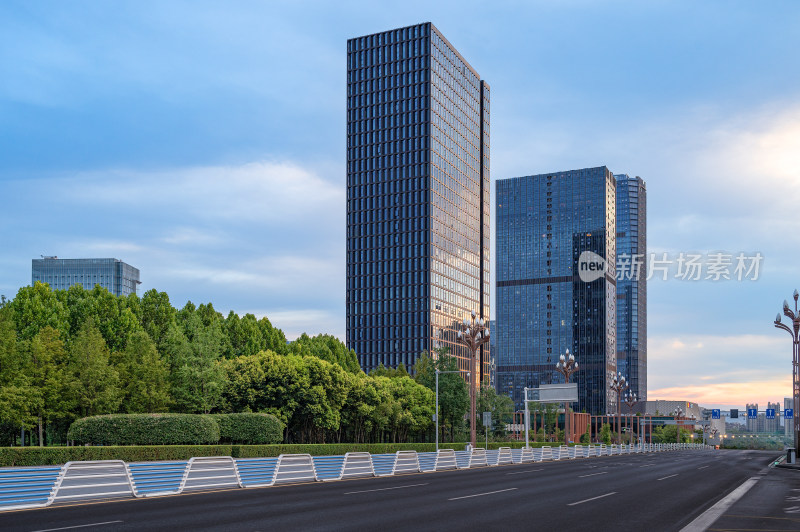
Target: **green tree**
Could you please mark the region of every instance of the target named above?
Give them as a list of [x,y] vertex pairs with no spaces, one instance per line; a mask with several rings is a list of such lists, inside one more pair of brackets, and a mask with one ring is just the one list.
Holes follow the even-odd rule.
[[381,397],[375,385],[375,379],[363,373],[348,374],[347,396],[341,411],[342,421],[338,436],[338,441],[348,441],[356,443],[364,443],[372,440],[378,432],[384,430],[385,426],[381,421],[377,414],[381,401]]
[[285,356],[269,351],[264,351],[254,355],[242,356],[223,362],[227,377],[227,385],[224,395],[226,409],[235,412],[251,411],[269,413],[275,416],[287,426],[286,430],[288,437],[289,426],[300,407],[306,389],[309,385],[308,375],[305,371],[300,358],[295,355]]
[[99,330],[95,325],[93,319],[89,318],[73,340],[70,350],[69,366],[73,376],[71,384],[73,396],[77,402],[78,414],[82,417],[116,412],[121,402],[121,395],[119,389],[119,374],[109,363],[109,350]]
[[31,428],[34,424],[35,418],[31,410],[32,401],[30,384],[26,369],[26,362],[22,352],[22,347],[17,341],[11,308],[4,304],[0,309],[0,422],[15,427]]
[[289,345],[289,352],[302,356],[314,356],[321,359],[338,365],[347,371],[353,373],[357,373],[361,372],[355,351],[347,349],[344,343],[337,338],[331,335],[319,335],[311,337],[304,333]]
[[147,333],[142,330],[132,334],[124,350],[115,355],[115,365],[120,377],[122,396],[121,410],[126,413],[147,413],[166,412],[171,401],[169,390],[169,368],[157,351],[156,346]]
[[9,305],[13,312],[16,332],[20,340],[30,340],[43,328],[49,326],[63,334],[68,332],[68,311],[48,285],[37,281],[34,285],[21,288],[14,299]]
[[600,437],[601,441],[607,445],[610,445],[612,440],[611,429],[610,424],[604,423],[601,428],[600,433]]
[[146,292],[141,299],[140,306],[141,325],[161,351],[171,324],[175,322],[176,314],[176,310],[170,303],[169,296],[163,292],[157,292],[154,288]]
[[404,364],[400,363],[397,368],[388,368],[381,363],[380,363],[378,367],[373,369],[370,373],[370,376],[378,376],[392,378],[405,377],[409,377],[409,374]]
[[[184,325],[189,349],[182,349],[175,355],[184,357],[171,360],[174,368],[172,372],[172,396],[179,411],[189,413],[209,413],[219,406],[225,386],[225,371],[220,361],[224,336],[219,320],[205,327],[198,314],[192,313],[186,320]],[[167,344],[167,334],[163,342]]]
[[301,358],[301,364],[308,377],[308,385],[293,419],[294,430],[301,435],[301,442],[316,443],[325,443],[325,431],[338,431],[341,421],[341,410],[347,397],[347,382],[345,370],[339,365],[311,356]]
[[[469,393],[466,382],[460,373],[441,373],[439,377],[439,399],[441,440],[445,442],[445,434],[449,431],[450,441],[454,441],[457,433],[464,430],[464,417],[469,408]],[[435,392],[435,371],[458,371],[458,363],[455,357],[451,356],[447,348],[442,348],[436,351],[435,358],[424,352],[418,359],[414,367],[415,381]]]
[[[488,385],[488,383],[483,383],[480,388],[477,399],[477,404],[478,416],[482,416],[482,412],[492,412],[492,426],[488,429],[491,437],[503,438],[506,434],[505,425],[510,422],[514,411],[514,404],[512,399],[505,395],[501,395],[497,393],[494,387]],[[481,433],[486,436],[487,428],[481,423]]]
[[28,395],[32,412],[35,417],[38,427],[39,446],[44,446],[44,425],[55,420],[69,417],[75,405],[69,391],[72,384],[72,378],[67,369],[67,358],[65,348],[58,331],[47,325],[38,332],[29,345],[29,352],[28,365],[25,372],[28,377]]

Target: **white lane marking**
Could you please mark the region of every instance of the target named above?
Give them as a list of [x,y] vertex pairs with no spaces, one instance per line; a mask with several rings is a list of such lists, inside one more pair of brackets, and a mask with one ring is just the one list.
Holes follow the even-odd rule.
[[522,471],[507,473],[507,475],[511,475],[527,473],[531,472],[542,471],[543,469],[539,468],[541,469],[534,469]]
[[567,504],[569,505],[567,506],[573,506],[588,502],[595,500],[613,495],[617,493],[618,492],[611,492],[606,494],[583,500]]
[[708,467],[710,466],[706,465],[704,465],[706,466],[702,466],[696,469],[700,470]]
[[504,492],[516,490],[519,488],[510,488],[488,492],[482,493],[463,496],[451,498],[447,499],[450,501],[469,498],[488,495]]
[[362,493],[382,491],[407,488],[422,486],[428,485],[430,483],[420,483],[422,484],[417,484],[398,486],[383,488],[346,492],[344,493],[345,495],[350,494],[358,494]]
[[594,476],[599,475],[607,474],[609,472],[605,471],[603,472],[593,473],[591,474],[581,475],[577,478],[582,478]]
[[706,530],[723,514],[735,503],[745,495],[759,479],[759,477],[753,477],[747,480],[724,498],[703,513],[681,530],[680,532],[702,532]]
[[50,532],[63,530],[67,530],[81,528],[96,526],[107,525],[111,524],[124,523],[120,520],[114,520],[116,521],[101,522],[93,523],[71,526],[56,528],[38,530],[33,532]]
[[657,479],[659,481],[663,480],[677,476],[678,476],[678,474],[675,474],[671,475]]

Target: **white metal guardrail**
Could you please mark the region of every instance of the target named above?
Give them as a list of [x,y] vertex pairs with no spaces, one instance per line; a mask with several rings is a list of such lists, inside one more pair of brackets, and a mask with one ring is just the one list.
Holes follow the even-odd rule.
[[230,487],[235,488],[263,487],[284,484],[451,470],[555,460],[624,454],[709,449],[713,447],[696,444],[675,444],[589,445],[512,449],[506,446],[492,452],[478,447],[469,452],[442,448],[436,452],[399,451],[395,453],[374,455],[363,452],[352,452],[344,455],[313,457],[307,454],[286,454],[269,458],[196,457],[186,461],[127,463],[120,460],[69,462],[61,466],[0,468],[0,511],[44,507],[58,502],[120,497],[148,497],[178,494],[193,490]]

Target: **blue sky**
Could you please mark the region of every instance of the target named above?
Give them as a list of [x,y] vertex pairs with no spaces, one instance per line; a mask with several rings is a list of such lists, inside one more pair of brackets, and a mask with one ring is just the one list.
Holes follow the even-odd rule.
[[492,87],[492,173],[493,179],[601,165],[646,179],[649,198],[649,248],[661,252],[761,252],[764,258],[757,282],[651,281],[649,287],[649,397],[699,400],[703,405],[743,406],[744,401],[774,401],[790,394],[790,340],[770,324],[783,301],[797,285],[800,236],[795,230],[800,184],[800,4],[733,2],[402,2],[82,2],[3,2],[0,6],[0,236],[0,293],[11,297],[30,280],[30,260],[40,255],[117,257],[142,269],[143,290],[154,288],[168,292],[176,306],[212,301],[218,309],[266,315],[292,337],[302,332],[344,334],[345,39],[424,21],[433,21]]

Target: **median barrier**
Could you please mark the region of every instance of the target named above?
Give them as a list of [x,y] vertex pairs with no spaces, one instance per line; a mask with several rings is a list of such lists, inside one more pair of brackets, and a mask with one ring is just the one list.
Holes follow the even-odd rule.
[[408,473],[462,469],[484,466],[618,454],[710,449],[702,444],[675,444],[613,445],[595,445],[555,448],[550,447],[513,449],[503,447],[493,452],[478,447],[469,452],[444,449],[435,452],[398,451],[392,454],[371,454],[364,452],[352,452],[337,456],[312,457],[308,454],[286,454],[269,458],[196,457],[186,461],[132,463],[116,460],[69,462],[59,467],[29,467],[0,469],[0,511],[44,507],[58,502],[127,497],[151,497],[184,493],[188,491],[218,488],[240,488],[263,487],[294,483],[396,475]]

